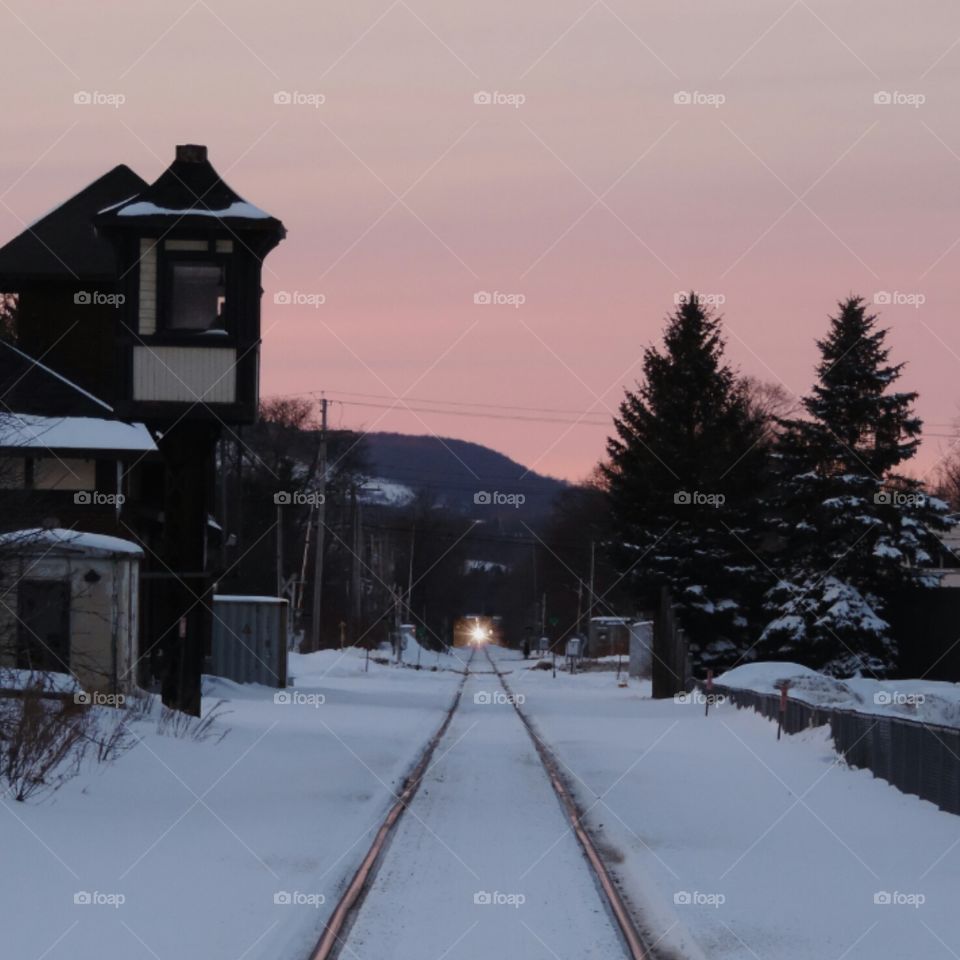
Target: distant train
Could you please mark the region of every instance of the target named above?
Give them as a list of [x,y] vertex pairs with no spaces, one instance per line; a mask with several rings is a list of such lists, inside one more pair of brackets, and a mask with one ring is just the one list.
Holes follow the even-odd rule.
[[453,635],[453,647],[482,646],[492,644],[500,646],[505,646],[503,633],[502,618],[498,616],[474,615],[470,614],[459,618],[455,621]]

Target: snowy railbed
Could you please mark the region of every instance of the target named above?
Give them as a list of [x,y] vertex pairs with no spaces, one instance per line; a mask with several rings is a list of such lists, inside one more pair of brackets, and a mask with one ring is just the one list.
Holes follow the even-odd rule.
[[[361,650],[298,655],[290,666],[296,682],[285,702],[276,703],[274,689],[205,678],[204,711],[225,698],[215,731],[229,730],[228,736],[199,742],[158,735],[156,715],[132,725],[141,742],[110,767],[89,768],[41,804],[0,800],[0,898],[4,904],[3,957],[94,958],[202,957],[211,960],[286,960],[305,956],[393,799],[392,794],[440,722],[460,679],[456,673],[407,670],[370,663],[368,673]],[[94,902],[74,904],[74,896],[87,893]]]
[[814,957],[854,960],[901,960],[905,957],[950,955],[960,938],[956,904],[960,895],[959,819],[839,761],[824,727],[776,741],[775,725],[754,712],[720,704],[705,717],[702,703],[649,700],[649,684],[632,681],[623,689],[609,671],[571,675],[529,669],[515,662],[507,681],[525,700],[522,706],[563,765],[592,830],[630,901],[664,955],[715,960],[809,960]]
[[918,720],[930,724],[960,727],[960,684],[927,680],[876,680],[868,678],[851,678],[840,680],[820,674],[802,665],[788,662],[762,662],[739,666],[717,677],[716,683],[725,687],[774,694],[782,680],[790,680],[789,697],[818,706]]

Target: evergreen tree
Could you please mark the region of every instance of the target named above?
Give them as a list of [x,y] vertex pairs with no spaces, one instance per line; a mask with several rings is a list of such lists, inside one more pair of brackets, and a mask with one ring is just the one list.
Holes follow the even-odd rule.
[[639,606],[655,606],[661,586],[669,587],[689,639],[693,664],[700,668],[733,664],[749,647],[751,634],[766,572],[756,558],[758,503],[766,456],[764,423],[753,413],[744,385],[725,361],[720,321],[708,313],[692,292],[668,319],[661,349],[650,347],[644,353],[643,378],[636,390],[627,392],[614,423],[615,435],[607,441],[608,461],[603,468],[618,536],[617,559],[628,575]]
[[758,656],[775,659],[792,659],[836,675],[860,673],[884,675],[894,666],[897,650],[884,611],[892,589],[908,583],[928,584],[922,569],[938,551],[934,531],[947,528],[945,503],[925,495],[919,482],[898,474],[895,469],[916,454],[922,424],[912,410],[917,394],[891,391],[904,366],[888,364],[887,331],[877,326],[877,317],[867,313],[863,298],[853,297],[841,303],[825,338],[817,342],[821,354],[815,387],[802,402],[805,418],[782,421],[774,457],[778,479],[774,504],[774,526],[780,540],[780,580],[766,595],[766,609],[771,619],[760,637]]

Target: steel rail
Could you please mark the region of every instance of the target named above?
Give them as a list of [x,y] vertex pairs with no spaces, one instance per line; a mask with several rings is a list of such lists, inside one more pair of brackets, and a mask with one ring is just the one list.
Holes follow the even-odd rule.
[[484,651],[532,741],[560,804],[568,818],[585,856],[593,871],[597,883],[615,920],[632,960],[653,960],[652,954],[648,951],[612,878],[582,822],[579,809],[560,772],[558,763],[552,753],[536,734],[531,722],[520,707],[504,675],[486,649]]
[[414,768],[406,779],[400,793],[395,794],[396,800],[378,830],[366,854],[331,915],[320,938],[309,956],[309,960],[332,960],[337,956],[346,928],[366,897],[374,874],[391,834],[402,814],[412,801],[417,792],[438,744],[447,730],[460,701],[473,658],[472,652],[463,677],[442,723],[425,748]]

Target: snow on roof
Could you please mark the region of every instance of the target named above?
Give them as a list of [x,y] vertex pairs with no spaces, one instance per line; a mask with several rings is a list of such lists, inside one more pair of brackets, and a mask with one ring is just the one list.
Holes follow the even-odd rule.
[[143,550],[138,544],[113,536],[61,528],[32,528],[0,534],[0,548],[13,548],[18,552],[25,552],[31,548],[37,548],[44,552],[64,551],[96,556],[128,555],[133,556],[143,556]]
[[136,198],[138,194],[134,193],[117,202],[114,203],[98,211],[97,210],[98,215],[110,212],[118,209]]
[[108,411],[112,413],[113,409],[110,405],[87,391],[55,370],[47,366],[18,348],[12,343],[5,341],[3,345],[23,358],[27,360],[33,365],[59,380],[77,392],[91,400]]
[[217,218],[270,219],[269,214],[246,201],[234,201],[227,208],[215,210],[198,207],[183,209],[177,209],[161,207],[149,201],[137,201],[123,206],[116,210],[116,215],[125,217],[162,215],[167,216],[204,216]]
[[158,449],[144,424],[89,417],[57,417],[12,413],[6,414],[0,413],[0,447],[14,447],[60,449],[81,449],[151,451]]

